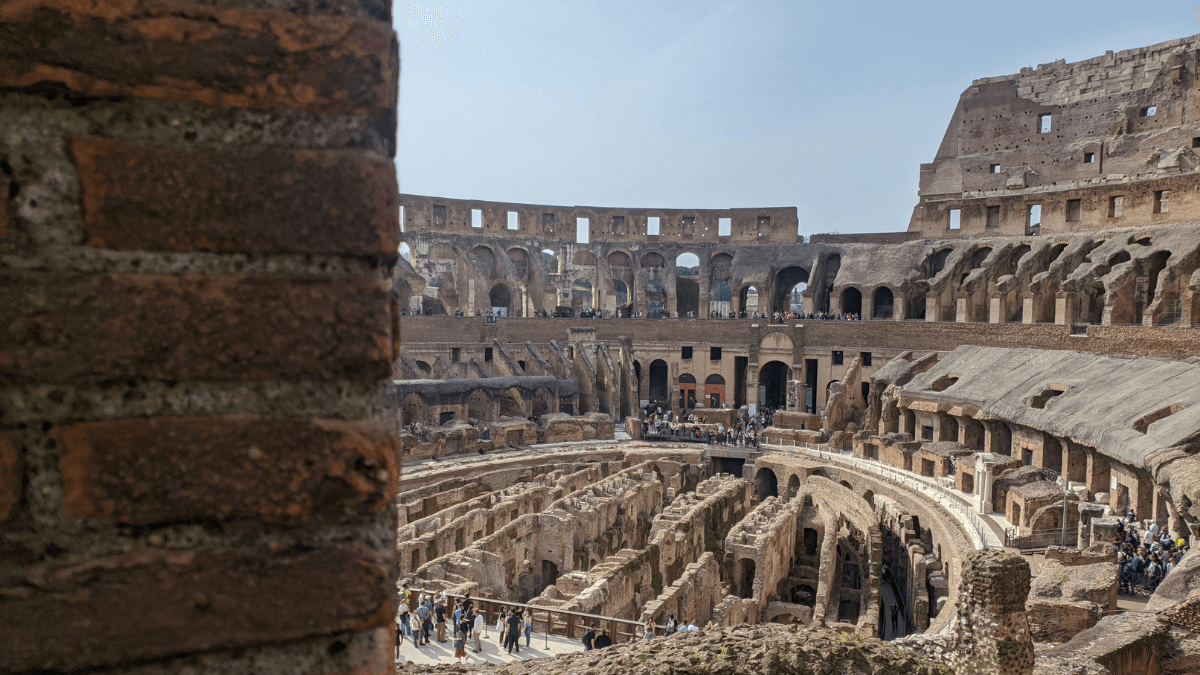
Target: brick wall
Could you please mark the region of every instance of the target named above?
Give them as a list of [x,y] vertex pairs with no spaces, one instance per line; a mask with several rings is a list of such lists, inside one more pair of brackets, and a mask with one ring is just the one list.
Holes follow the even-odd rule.
[[219,670],[225,672],[390,673],[394,578],[395,431],[379,397],[399,345],[399,324],[388,295],[399,238],[394,165],[398,55],[388,1],[346,0],[330,3],[151,0],[46,0],[0,4],[0,313],[0,672]]

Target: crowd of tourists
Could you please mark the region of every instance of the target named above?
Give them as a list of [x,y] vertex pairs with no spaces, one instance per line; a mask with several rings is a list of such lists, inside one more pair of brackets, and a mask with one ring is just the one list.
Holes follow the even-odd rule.
[[642,438],[649,440],[686,440],[704,443],[748,447],[758,447],[761,433],[766,427],[770,426],[775,410],[764,410],[755,415],[743,418],[738,416],[728,428],[723,422],[709,422],[707,414],[686,410],[678,416],[670,409],[664,411],[660,406],[652,410],[648,407],[643,410]]
[[[783,324],[787,321],[794,320],[862,321],[861,313],[799,312],[781,312],[767,313],[741,311],[742,312],[708,312],[707,319],[739,319],[764,320],[775,325]],[[639,318],[662,319],[697,318],[697,312],[689,311],[683,312],[675,311],[655,310],[646,314],[632,310],[604,311],[589,307],[579,311],[578,316],[572,311],[559,311],[535,310],[530,318],[573,318],[586,319]],[[498,314],[490,310],[475,310],[475,317],[480,318],[489,323],[495,323],[498,318],[508,318],[503,314]],[[400,316],[432,316],[436,313],[431,307],[423,310],[400,310]],[[462,309],[456,309],[452,314],[456,317],[468,316]]]
[[1113,537],[1113,543],[1119,547],[1118,554],[1119,578],[1118,577],[1119,593],[1131,595],[1139,590],[1152,594],[1164,577],[1173,570],[1187,552],[1188,548],[1186,539],[1169,532],[1167,527],[1161,527],[1155,520],[1146,525],[1139,525],[1134,512],[1129,511],[1125,519],[1118,521],[1118,531]]
[[[410,639],[415,647],[428,646],[434,640],[445,644],[449,632],[455,649],[454,656],[460,663],[466,656],[469,648],[478,653],[483,651],[482,640],[486,622],[483,612],[474,609],[474,602],[468,598],[460,602],[441,593],[431,594],[416,592],[404,583],[397,616],[396,647],[397,659],[405,638]],[[524,635],[526,648],[530,648],[534,618],[527,607],[523,612],[515,608],[500,611],[495,627],[501,647],[509,654],[520,653],[520,636]]]

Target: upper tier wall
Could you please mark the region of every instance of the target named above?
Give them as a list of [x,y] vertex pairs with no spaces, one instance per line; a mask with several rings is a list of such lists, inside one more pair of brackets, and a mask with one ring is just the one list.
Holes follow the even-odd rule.
[[[1131,224],[1167,224],[1193,220],[1200,216],[1200,205],[1194,201],[1200,130],[1193,111],[1198,102],[1197,71],[1200,35],[1068,64],[1062,61],[1024,69],[1016,75],[978,79],[962,94],[933,163],[921,165],[919,198],[908,229],[928,236],[1019,235],[1038,229],[1044,233],[1106,229]],[[951,231],[951,210],[961,209],[961,227]]]
[[[401,194],[398,202],[404,210],[404,229],[408,232],[434,232],[471,234],[490,237],[533,238],[555,241],[576,242],[578,219],[588,219],[588,241],[623,242],[765,243],[784,244],[798,242],[798,216],[796,207],[733,209],[651,209],[537,205],[451,199]],[[648,218],[659,217],[658,234],[649,234]],[[722,235],[720,220],[730,218],[728,235]],[[509,213],[517,214],[516,229],[510,229]],[[473,210],[480,211],[479,227],[473,227]]]

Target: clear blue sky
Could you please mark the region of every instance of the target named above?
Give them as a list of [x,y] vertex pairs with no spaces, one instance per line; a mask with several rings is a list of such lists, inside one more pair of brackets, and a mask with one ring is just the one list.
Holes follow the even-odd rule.
[[1200,2],[1075,2],[1071,1],[947,2],[586,1],[410,3],[399,0],[393,10],[401,44],[399,167],[401,192],[452,197],[542,204],[677,208],[798,206],[802,233],[904,230],[917,199],[918,165],[933,158],[959,96],[974,78],[1007,74],[1061,58],[1073,61],[1200,33]]

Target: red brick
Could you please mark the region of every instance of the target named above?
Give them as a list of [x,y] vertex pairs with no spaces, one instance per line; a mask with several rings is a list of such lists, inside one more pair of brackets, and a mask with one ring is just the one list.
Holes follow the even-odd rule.
[[245,518],[284,521],[315,515],[363,514],[392,505],[397,483],[396,451],[389,433],[370,424],[321,419],[305,421],[244,417],[215,416],[116,419],[54,428],[50,434],[62,449],[60,465],[68,517],[110,519],[121,523],[145,525],[177,521]]
[[181,150],[173,147],[94,137],[75,137],[70,145],[82,187],[88,244],[107,248],[161,251],[205,251],[262,254],[285,253],[321,253],[397,257],[399,242],[397,187],[394,164],[389,160],[353,152],[268,150],[244,151],[201,149]]
[[0,294],[0,376],[19,382],[90,382],[133,378],[228,381],[344,378],[371,381],[387,378],[391,372],[390,324],[386,291],[378,280],[367,278],[320,280],[284,279],[253,275],[243,276],[121,274],[86,276],[44,276],[0,280],[6,291]]
[[5,522],[16,513],[20,506],[23,481],[23,465],[20,447],[14,439],[0,434],[0,522]]
[[301,638],[340,631],[385,628],[393,622],[394,605],[393,552],[346,544],[273,554],[255,551],[147,551],[68,565],[44,566],[0,577],[0,672],[93,668],[219,648],[226,649]]
[[328,16],[298,16],[282,10],[232,9],[171,0],[40,0],[0,4],[0,85],[16,88],[55,82],[81,94],[193,101],[207,104],[264,110],[286,107],[312,112],[362,115],[393,123],[399,53],[390,26],[380,22]]

